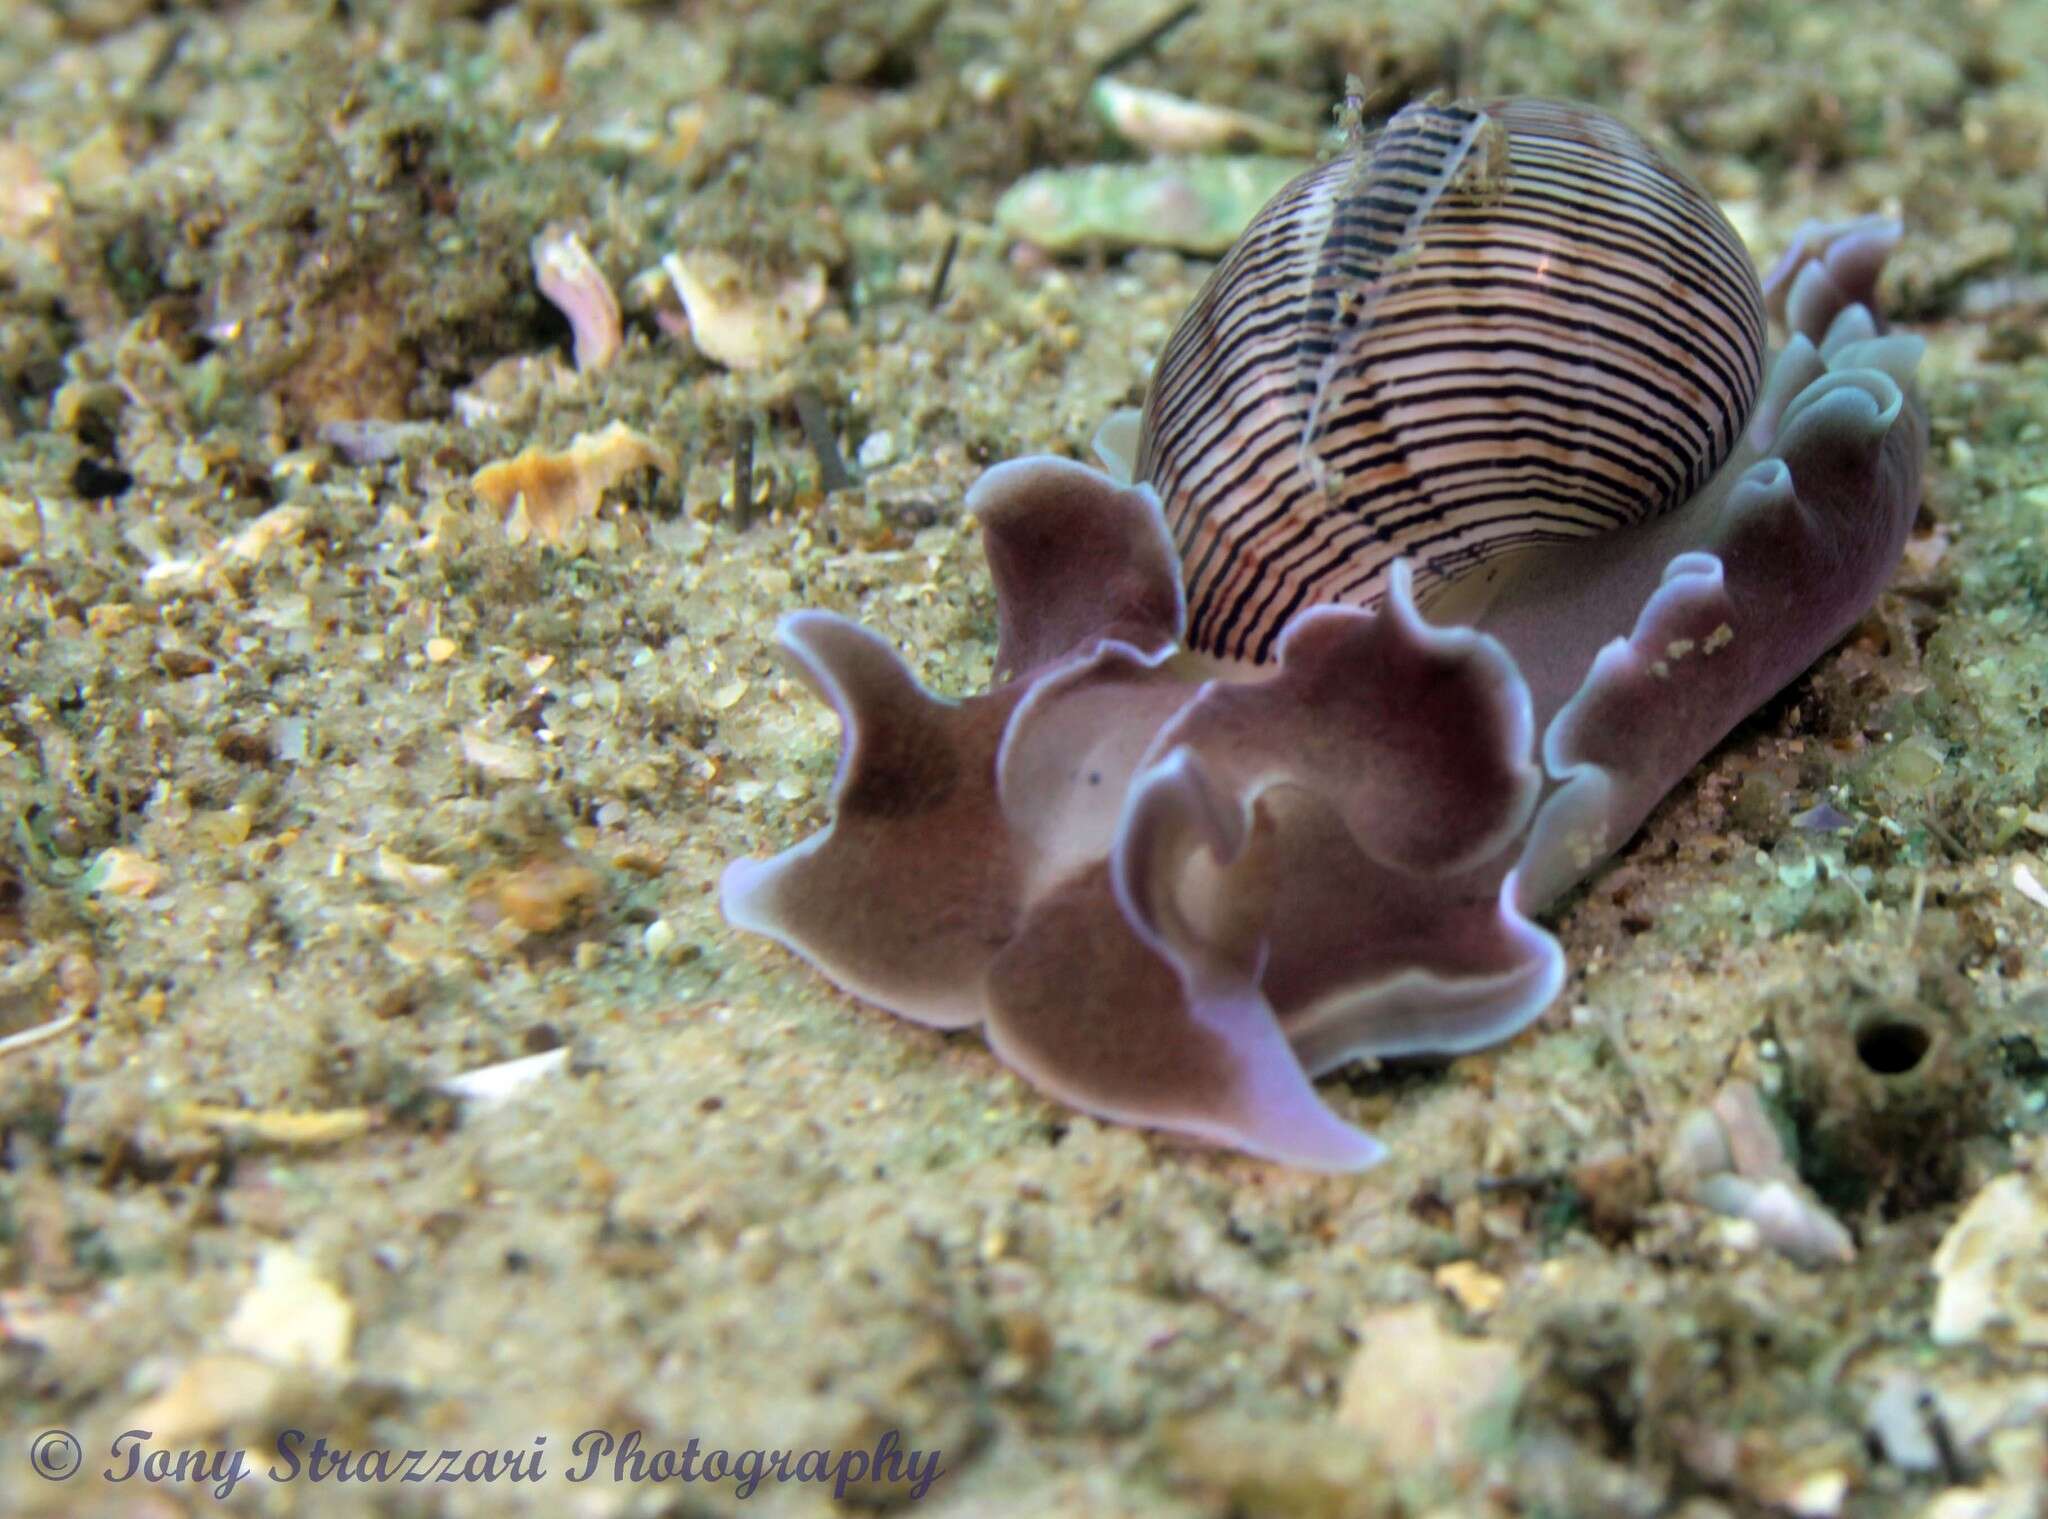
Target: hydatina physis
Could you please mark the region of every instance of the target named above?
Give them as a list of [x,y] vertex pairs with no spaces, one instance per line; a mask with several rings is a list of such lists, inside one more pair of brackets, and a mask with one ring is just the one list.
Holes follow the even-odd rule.
[[[856,995],[934,1028],[982,1026],[999,1058],[1082,1110],[1316,1168],[1369,1165],[1382,1146],[1317,1095],[1312,1078],[1350,1060],[1472,1050],[1524,1029],[1564,985],[1564,952],[1535,916],[1599,864],[1735,725],[1803,671],[1865,613],[1896,566],[1916,509],[1928,427],[1914,387],[1920,340],[1881,329],[1876,280],[1902,229],[1884,218],[1805,226],[1763,281],[1711,198],[1624,125],[1588,106],[1519,99],[1411,105],[1284,189],[1216,270],[1159,359],[1143,413],[1110,419],[1096,442],[1105,470],[1046,455],[995,465],[969,489],[996,591],[995,682],[956,701],[925,690],[887,639],[829,611],[786,614],[777,641],[844,730],[826,825],[770,859],[734,861],[721,883],[728,920],[786,944]],[[1786,339],[1765,357],[1766,314]]]

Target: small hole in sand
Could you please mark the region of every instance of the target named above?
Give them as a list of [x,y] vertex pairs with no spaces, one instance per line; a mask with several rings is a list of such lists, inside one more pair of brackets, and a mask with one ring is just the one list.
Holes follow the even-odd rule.
[[1858,1031],[1856,1038],[1856,1052],[1866,1068],[1880,1075],[1893,1076],[1909,1073],[1920,1064],[1931,1047],[1932,1035],[1918,1023],[1896,1017],[1877,1017],[1866,1022]]

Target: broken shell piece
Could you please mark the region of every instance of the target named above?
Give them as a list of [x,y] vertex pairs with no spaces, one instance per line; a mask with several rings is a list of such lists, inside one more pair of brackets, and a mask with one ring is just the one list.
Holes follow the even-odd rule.
[[460,733],[460,751],[464,761],[492,779],[522,781],[537,779],[543,771],[540,759],[532,749],[493,738],[478,728]]
[[1490,1314],[1499,1306],[1505,1295],[1507,1285],[1502,1278],[1470,1260],[1455,1260],[1438,1267],[1431,1278],[1436,1285],[1450,1295],[1468,1313],[1480,1317]]
[[565,1068],[569,1052],[566,1045],[541,1053],[516,1058],[449,1077],[437,1084],[437,1089],[444,1094],[480,1107],[493,1107],[508,1101],[547,1077]]
[[1243,146],[1280,154],[1311,155],[1315,146],[1314,136],[1243,113],[1106,77],[1098,80],[1090,91],[1090,103],[1110,128],[1126,141],[1156,153],[1205,153]]
[[692,343],[707,357],[735,371],[769,367],[792,355],[804,340],[810,318],[822,308],[826,293],[825,271],[817,265],[808,266],[801,275],[780,281],[769,294],[753,289],[740,262],[728,256],[713,252],[670,253],[661,262],[683,306]]
[[1358,1327],[1359,1346],[1346,1372],[1335,1417],[1337,1424],[1365,1435],[1392,1469],[1404,1475],[1451,1471],[1469,1458],[1489,1427],[1505,1423],[1521,1393],[1515,1349],[1502,1341],[1458,1335],[1445,1328],[1433,1306],[1422,1302],[1369,1313]]
[[671,474],[676,469],[672,455],[637,430],[615,421],[598,433],[576,435],[567,450],[555,454],[532,448],[478,470],[471,480],[473,490],[496,509],[509,513],[505,529],[515,543],[536,535],[549,544],[561,545],[580,533],[582,525],[595,516],[605,492],[637,470],[650,467]]
[[1909,1472],[1932,1472],[1940,1469],[1940,1448],[1933,1431],[1933,1418],[1940,1415],[1935,1392],[1916,1373],[1897,1369],[1886,1376],[1865,1406],[1865,1431],[1889,1463]]
[[498,360],[486,368],[475,380],[452,395],[451,404],[459,420],[470,426],[503,418],[521,399],[537,391],[565,389],[573,380],[573,372],[554,354],[521,354]]
[[89,889],[97,893],[140,899],[154,895],[164,882],[165,872],[161,865],[136,852],[116,847],[102,852],[93,871],[88,874]]
[[260,1257],[255,1278],[218,1334],[227,1348],[193,1358],[128,1419],[164,1443],[212,1437],[228,1427],[267,1417],[302,1379],[324,1380],[348,1372],[355,1319],[354,1304],[323,1274],[287,1246],[271,1246]]
[[265,1416],[288,1387],[289,1377],[285,1369],[243,1353],[205,1354],[185,1364],[158,1392],[130,1413],[128,1423],[149,1430],[156,1441],[173,1442],[211,1437],[232,1426]]
[[376,1128],[382,1119],[376,1111],[362,1107],[305,1112],[272,1109],[246,1110],[216,1104],[182,1104],[171,1110],[170,1119],[176,1126],[209,1132],[229,1139],[290,1148],[312,1148],[338,1144],[360,1137]]
[[275,548],[297,542],[302,536],[311,516],[303,507],[288,505],[273,508],[260,516],[241,532],[222,542],[221,550],[227,557],[250,564],[261,563]]
[[1758,1090],[1748,1081],[1736,1081],[1725,1084],[1711,1101],[1711,1111],[1720,1124],[1729,1149],[1734,1172],[1750,1177],[1782,1176],[1797,1179],[1788,1162],[1782,1139],[1764,1107]]
[[145,594],[156,600],[235,589],[233,582],[273,556],[276,551],[299,540],[310,520],[310,513],[298,506],[281,506],[269,510],[243,530],[201,554],[159,559],[144,572],[142,586]]
[[583,919],[603,894],[603,879],[592,868],[570,859],[542,858],[530,861],[496,884],[492,897],[498,911],[529,933],[550,935]]
[[57,1017],[0,1038],[0,1057],[10,1056],[18,1051],[34,1047],[52,1040],[80,1022],[81,1014],[75,1010],[64,1013]]
[[2014,1173],[1993,1180],[1975,1195],[1938,1246],[1931,1263],[1939,1282],[1932,1315],[1931,1336],[1937,1344],[1952,1345],[1982,1339],[1995,1332],[2008,1333],[2019,1345],[2048,1346],[2048,1181],[2038,1174]]
[[40,547],[43,540],[42,514],[39,504],[34,498],[0,492],[0,564],[11,564]]
[[2012,872],[2013,884],[2020,894],[2039,907],[2048,908],[2048,890],[2024,861],[2014,864]]
[[373,419],[331,420],[321,424],[317,434],[320,440],[337,450],[349,463],[359,467],[400,459],[407,443],[427,438],[432,430],[426,423],[398,422]]
[[52,264],[60,262],[62,252],[61,227],[67,209],[63,189],[44,172],[37,157],[25,146],[12,141],[0,141],[0,239],[1,251],[10,253],[17,247],[31,251]]
[[1800,1265],[1811,1267],[1854,1260],[1855,1248],[1850,1234],[1800,1179],[1754,1085],[1742,1080],[1726,1083],[1708,1106],[1689,1113],[1674,1131],[1663,1166],[1664,1186],[1671,1195],[1752,1224],[1763,1243]]
[[1797,1264],[1812,1267],[1854,1259],[1854,1243],[1844,1226],[1834,1218],[1800,1182],[1777,1179],[1757,1180],[1726,1173],[1706,1179],[1692,1199],[1720,1214],[1753,1224],[1761,1241]]
[[439,889],[453,880],[455,872],[452,867],[411,860],[388,848],[380,848],[373,860],[372,869],[379,880],[414,894],[426,894]]
[[354,1306],[318,1269],[288,1246],[270,1246],[259,1258],[255,1283],[245,1292],[221,1334],[231,1348],[277,1363],[331,1374],[347,1369],[354,1326]]
[[536,281],[543,295],[563,313],[572,328],[577,371],[587,373],[609,365],[623,346],[620,307],[605,276],[574,231],[552,226],[533,240],[531,249]]

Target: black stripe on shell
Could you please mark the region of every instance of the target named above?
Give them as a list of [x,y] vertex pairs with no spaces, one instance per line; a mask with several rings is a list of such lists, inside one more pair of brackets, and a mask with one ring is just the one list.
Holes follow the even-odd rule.
[[1517,548],[1612,530],[1673,509],[1709,479],[1735,447],[1761,385],[1764,327],[1761,293],[1745,248],[1709,197],[1624,125],[1585,107],[1516,98],[1482,105],[1411,105],[1357,148],[1302,175],[1272,200],[1214,272],[1161,356],[1144,412],[1137,471],[1158,490],[1184,560],[1192,646],[1230,658],[1265,659],[1292,613],[1317,601],[1376,602],[1394,557],[1411,560],[1421,592]]

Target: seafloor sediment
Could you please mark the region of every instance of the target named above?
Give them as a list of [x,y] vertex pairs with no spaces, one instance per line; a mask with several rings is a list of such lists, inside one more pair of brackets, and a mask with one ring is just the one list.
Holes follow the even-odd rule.
[[[1686,1514],[2020,1519],[2048,1500],[2048,367],[2048,4],[1212,4],[1133,49],[1175,6],[1145,3],[243,5],[17,1],[0,9],[0,437],[0,1508],[25,1515],[211,1512],[207,1484],[108,1480],[122,1430],[268,1465],[286,1428],[350,1449],[547,1452],[547,1479],[365,1485],[249,1477],[228,1504],[273,1513],[1086,1516]],[[885,633],[936,689],[971,691],[989,674],[993,601],[962,493],[984,464],[1029,451],[1083,455],[1098,420],[1129,400],[1209,263],[1169,249],[1035,248],[995,224],[1003,194],[1031,171],[1143,158],[1083,102],[1106,59],[1116,75],[1314,137],[1352,73],[1384,108],[1431,89],[1587,98],[1651,131],[1714,192],[1762,259],[1807,218],[1890,212],[1908,229],[1884,290],[1893,318],[1925,336],[1934,445],[1923,517],[1896,585],[1834,654],[1735,733],[1553,920],[1573,965],[1557,1006],[1507,1047],[1425,1068],[1347,1072],[1323,1090],[1394,1152],[1363,1176],[1309,1176],[1100,1124],[1041,1100],[970,1035],[934,1035],[859,1005],[717,916],[718,869],[819,827],[837,753],[833,721],[770,655],[777,614],[822,605]],[[1772,1126],[1811,1198],[1854,1236],[1852,1261],[1802,1266],[1680,1181],[1674,1155],[1719,1093],[1721,1119]],[[657,1449],[939,1452],[938,1480],[766,1481],[568,1482],[575,1436],[599,1428]],[[535,284],[533,242],[573,235],[618,294],[624,347],[579,370],[568,323]],[[496,504],[477,471],[617,425],[603,495]],[[60,1483],[29,1466],[31,1439],[71,1430],[85,1470]]]

